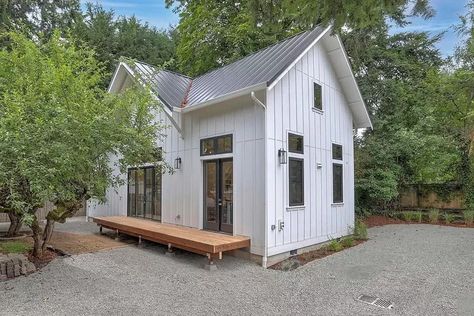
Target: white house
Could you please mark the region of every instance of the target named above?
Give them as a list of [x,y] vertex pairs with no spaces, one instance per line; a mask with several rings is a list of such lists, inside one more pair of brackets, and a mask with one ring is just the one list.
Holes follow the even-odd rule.
[[108,190],[106,204],[88,203],[87,212],[90,217],[117,215],[143,217],[158,221],[237,235],[249,236],[251,240],[250,252],[262,260],[263,265],[308,247],[349,234],[354,224],[354,162],[353,139],[354,129],[371,127],[371,122],[351,69],[340,38],[331,34],[330,28],[317,28],[294,36],[223,67],[194,78],[167,71],[158,71],[152,66],[137,62],[133,68],[121,62],[109,87],[110,92],[117,92],[133,83],[135,78],[146,80],[157,100],[162,103],[164,109],[159,118],[169,124],[166,140],[156,145],[164,150],[164,158],[170,165],[179,167],[174,174],[161,175],[148,167],[128,169],[128,186]]

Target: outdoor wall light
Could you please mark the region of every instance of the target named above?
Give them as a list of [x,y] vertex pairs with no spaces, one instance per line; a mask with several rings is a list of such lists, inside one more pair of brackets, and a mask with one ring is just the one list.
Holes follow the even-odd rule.
[[174,168],[178,170],[179,169],[181,169],[181,159],[182,158],[178,157],[175,159]]
[[279,163],[282,164],[286,164],[287,162],[287,152],[282,148],[278,150]]

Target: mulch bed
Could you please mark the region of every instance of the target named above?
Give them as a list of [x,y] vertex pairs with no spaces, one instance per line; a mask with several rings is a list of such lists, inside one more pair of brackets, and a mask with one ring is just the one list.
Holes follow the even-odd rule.
[[387,216],[379,215],[372,215],[362,220],[369,228],[372,227],[388,225],[397,224],[424,224],[433,225],[446,226],[464,228],[474,228],[474,224],[470,225],[467,225],[463,222],[459,222],[447,223],[439,221],[435,224],[427,222],[414,222],[416,221],[408,222],[400,219]]
[[41,258],[37,258],[33,256],[31,252],[27,254],[28,260],[32,262],[35,266],[37,270],[38,270],[44,267],[52,261],[57,257],[60,255],[56,252],[50,250],[46,250]]
[[[295,269],[306,264],[315,260],[323,258],[336,253],[336,251],[329,250],[327,246],[324,246],[318,249],[293,256],[278,263],[268,268],[274,270],[286,271],[290,271]],[[354,240],[353,246],[345,248],[341,251],[351,248],[365,242],[367,240]]]

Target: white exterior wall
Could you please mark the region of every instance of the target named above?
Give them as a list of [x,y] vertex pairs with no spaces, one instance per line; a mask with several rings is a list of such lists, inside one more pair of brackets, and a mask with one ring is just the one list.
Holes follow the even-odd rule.
[[[203,159],[210,159],[222,157],[233,157],[234,184],[233,193],[234,204],[233,217],[233,231],[235,235],[243,235],[251,237],[251,252],[260,255],[264,255],[265,198],[264,189],[265,173],[264,160],[265,155],[264,128],[264,111],[247,96],[234,99],[221,104],[217,104],[198,110],[181,114],[184,121],[182,125],[184,135],[182,139],[177,131],[171,124],[165,113],[161,113],[160,117],[169,127],[166,132],[167,136],[163,144],[157,144],[163,147],[166,161],[173,167],[175,157],[182,157],[182,167],[173,174],[164,174],[162,180],[162,222],[182,225],[203,229]],[[88,210],[88,216],[96,216],[127,215],[127,190],[126,185],[116,189],[108,189],[107,194],[107,200],[106,204],[89,203]],[[200,157],[200,139],[227,134],[233,134],[233,154]],[[260,95],[260,99],[265,100],[265,95]]]
[[[268,203],[267,208],[267,256],[270,256],[319,243],[351,233],[350,228],[354,226],[354,174],[353,151],[353,128],[352,115],[322,41],[320,41],[305,54],[290,71],[267,92],[267,116],[266,120],[267,138],[266,146],[267,152],[266,180],[267,186],[266,194]],[[304,135],[304,207],[288,208],[288,164],[279,165],[277,150],[283,148],[288,152],[287,139],[288,132]],[[343,145],[343,154],[344,204],[332,205],[332,143]],[[313,81],[322,86],[323,100],[323,113],[313,110]],[[278,231],[278,220],[284,221],[284,230]],[[276,225],[276,229],[272,230],[270,225]],[[322,168],[317,168],[318,163],[322,163]]]

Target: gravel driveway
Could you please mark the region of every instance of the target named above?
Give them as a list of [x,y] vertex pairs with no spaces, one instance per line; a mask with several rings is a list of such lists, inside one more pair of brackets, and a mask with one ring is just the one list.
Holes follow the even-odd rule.
[[[254,314],[374,315],[474,315],[474,229],[468,229],[415,224],[409,225],[393,225],[369,229],[371,239],[366,243],[314,262],[290,272],[267,270],[247,261],[227,256],[219,265],[219,271],[209,272],[200,267],[205,261],[203,257],[186,253],[172,257],[165,256],[161,247],[154,246],[140,249],[133,246],[55,260],[39,273],[0,283],[0,315],[155,315]],[[394,309],[388,310],[354,301],[361,294],[375,295],[394,302]]]

